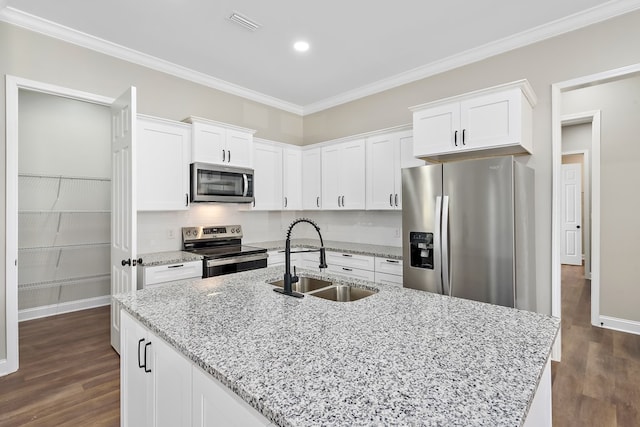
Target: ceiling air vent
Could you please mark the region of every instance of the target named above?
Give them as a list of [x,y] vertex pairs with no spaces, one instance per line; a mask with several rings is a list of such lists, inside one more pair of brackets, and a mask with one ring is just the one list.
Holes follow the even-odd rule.
[[236,12],[233,12],[228,19],[233,22],[251,31],[257,30],[261,25],[255,22],[249,18],[240,14]]

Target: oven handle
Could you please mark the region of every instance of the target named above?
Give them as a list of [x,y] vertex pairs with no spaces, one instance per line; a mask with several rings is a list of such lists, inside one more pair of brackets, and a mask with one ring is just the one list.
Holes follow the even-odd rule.
[[265,260],[269,257],[266,253],[261,253],[263,254],[250,255],[219,259],[206,260],[206,267],[212,267],[233,264],[238,264],[238,263],[254,261]]

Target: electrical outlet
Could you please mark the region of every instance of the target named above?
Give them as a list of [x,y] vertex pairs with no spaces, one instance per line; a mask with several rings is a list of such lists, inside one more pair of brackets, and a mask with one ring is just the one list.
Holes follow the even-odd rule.
[[167,234],[167,238],[170,239],[174,239],[175,237],[175,233],[173,229],[168,229]]
[[398,238],[400,237],[400,229],[398,228],[396,228],[394,232],[395,233],[395,237]]

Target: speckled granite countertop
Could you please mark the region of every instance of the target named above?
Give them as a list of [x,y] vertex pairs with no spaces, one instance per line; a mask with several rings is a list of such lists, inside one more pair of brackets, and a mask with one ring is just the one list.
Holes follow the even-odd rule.
[[334,425],[339,426],[374,425],[474,426],[519,426],[523,423],[558,330],[559,320],[544,315],[408,289],[299,270],[305,276],[331,278],[361,286],[378,288],[379,292],[364,299],[347,303],[334,302],[310,296],[298,299],[277,294],[264,282],[282,278],[281,266],[199,280],[192,280],[170,286],[147,288],[134,294],[117,296],[127,311],[262,413],[268,419],[280,426]]
[[170,251],[164,252],[142,254],[138,256],[143,260],[142,266],[152,266],[163,265],[193,261],[202,260],[202,256],[187,252],[181,251]]
[[[364,255],[383,257],[393,259],[402,259],[402,248],[400,247],[356,243],[351,242],[333,241],[328,241],[324,240],[324,245],[327,250]],[[263,248],[270,250],[284,250],[285,246],[285,240],[251,243],[247,243],[247,245]],[[292,239],[291,243],[293,247],[297,247],[317,249],[320,245],[318,239]]]

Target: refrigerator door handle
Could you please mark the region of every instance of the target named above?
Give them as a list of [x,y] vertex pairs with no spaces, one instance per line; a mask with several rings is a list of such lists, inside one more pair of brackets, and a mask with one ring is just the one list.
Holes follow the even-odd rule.
[[450,271],[449,264],[448,231],[449,202],[449,196],[443,196],[442,217],[441,225],[442,229],[441,233],[442,245],[441,243],[442,251],[442,267],[443,289],[443,294],[452,296],[451,284],[449,275]]
[[444,295],[444,288],[442,272],[442,266],[441,229],[442,199],[441,195],[436,197],[435,216],[435,223],[433,239],[433,244],[434,270],[436,278],[440,278],[439,291]]

